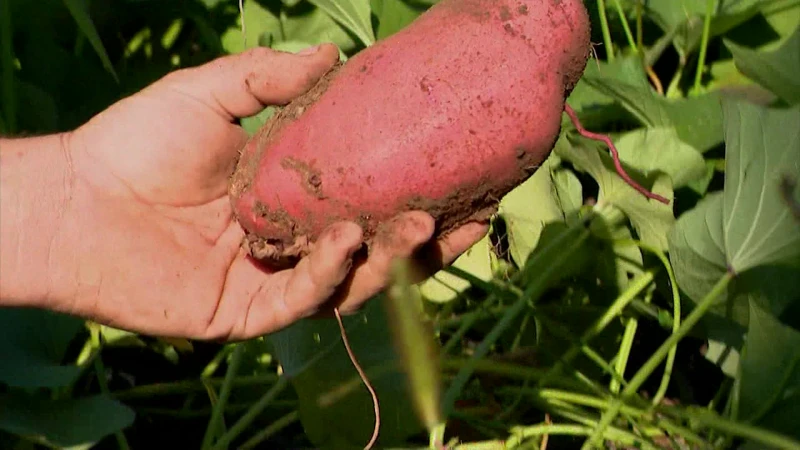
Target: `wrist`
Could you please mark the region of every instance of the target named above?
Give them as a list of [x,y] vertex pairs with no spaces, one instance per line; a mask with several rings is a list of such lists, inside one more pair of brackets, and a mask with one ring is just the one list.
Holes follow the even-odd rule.
[[0,306],[18,306],[55,308],[53,304],[63,301],[64,282],[68,277],[70,255],[73,259],[76,252],[69,250],[75,242],[66,235],[73,226],[65,226],[73,198],[74,176],[66,143],[70,135],[66,133],[43,136],[9,139],[0,139]]

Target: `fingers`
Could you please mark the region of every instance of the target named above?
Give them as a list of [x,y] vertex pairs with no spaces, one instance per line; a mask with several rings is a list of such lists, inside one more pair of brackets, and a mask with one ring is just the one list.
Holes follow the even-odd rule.
[[481,239],[488,231],[488,223],[471,222],[435,240],[430,239],[434,232],[434,220],[429,214],[419,211],[402,214],[382,230],[382,235],[376,236],[368,258],[356,264],[350,278],[344,283],[330,303],[329,308],[320,312],[319,317],[329,316],[331,307],[337,306],[342,314],[351,314],[358,310],[365,302],[385,289],[391,281],[391,263],[396,258],[406,258],[410,260],[412,283],[421,282],[451,263]]
[[295,54],[273,50],[263,47],[254,48],[241,53],[222,57],[200,66],[176,71],[163,78],[158,85],[181,92],[212,108],[229,120],[251,116],[263,110],[266,106],[286,104],[312,87],[339,59],[339,50],[334,44],[324,44]]
[[413,211],[398,215],[394,220],[382,225],[373,239],[368,257],[357,262],[350,277],[344,282],[328,306],[332,307],[337,306],[343,314],[351,313],[360,307],[365,301],[379,293],[390,283],[392,262],[397,258],[412,258],[416,252],[432,239],[435,229],[435,223],[433,218],[427,213],[420,211]]
[[338,307],[342,314],[350,314],[359,309],[365,302],[385,289],[390,282],[392,263],[397,258],[407,258],[412,261],[415,281],[421,281],[451,262],[481,239],[488,229],[486,224],[470,223],[437,240],[432,240],[435,230],[434,218],[421,210],[399,214],[395,219],[382,225],[373,237],[368,256],[364,258],[355,258],[356,253],[362,248],[363,237],[361,228],[353,222],[342,222],[332,225],[317,240],[311,253],[300,261],[293,269],[276,272],[270,272],[258,267],[257,263],[243,257],[235,260],[228,274],[217,312],[208,328],[209,338],[248,338],[276,331],[300,319],[314,315],[328,317],[333,307]]
[[[354,223],[343,222],[332,225],[318,239],[312,252],[292,269],[275,272],[263,269],[242,250],[233,261],[228,272],[216,311],[207,327],[206,337],[210,339],[246,339],[276,331],[316,312],[320,305],[329,299],[347,276],[352,266],[352,255],[362,246],[362,229]],[[235,247],[239,244],[231,242]]]

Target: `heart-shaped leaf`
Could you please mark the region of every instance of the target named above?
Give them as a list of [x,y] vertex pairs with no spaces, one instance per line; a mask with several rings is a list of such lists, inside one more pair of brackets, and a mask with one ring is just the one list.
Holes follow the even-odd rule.
[[[790,109],[771,109],[727,99],[724,104],[725,119],[726,173],[724,191],[710,194],[692,210],[683,215],[669,235],[671,257],[678,283],[691,299],[699,301],[726,272],[735,273],[737,278],[720,301],[717,312],[746,325],[750,298],[761,298],[762,306],[774,314],[779,314],[796,296],[788,295],[797,284],[797,276],[786,276],[800,267],[800,226],[793,216],[780,188],[783,177],[800,179],[800,131],[797,126],[800,121],[800,105]],[[797,188],[791,195],[798,197]]]

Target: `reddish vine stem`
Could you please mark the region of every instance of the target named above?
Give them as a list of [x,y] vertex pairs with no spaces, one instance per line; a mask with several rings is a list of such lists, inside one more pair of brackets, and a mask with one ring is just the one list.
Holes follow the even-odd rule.
[[351,361],[358,373],[361,379],[369,391],[371,395],[374,407],[375,423],[373,434],[368,444],[366,445],[364,450],[370,450],[374,445],[378,438],[380,426],[380,411],[378,398],[375,391],[357,360],[350,346],[340,312],[338,308],[334,308],[334,312],[339,326],[341,336],[345,347]]
[[569,104],[565,103],[564,110],[581,136],[605,143],[611,154],[618,175],[628,184],[633,188],[648,198],[653,199],[665,204],[669,204],[669,199],[649,191],[637,183],[627,174],[622,166],[617,150],[610,138],[606,135],[595,133],[587,130],[583,127],[574,111]]

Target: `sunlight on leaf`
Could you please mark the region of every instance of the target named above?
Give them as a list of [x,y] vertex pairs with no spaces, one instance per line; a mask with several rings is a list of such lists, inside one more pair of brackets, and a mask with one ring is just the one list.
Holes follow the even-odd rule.
[[369,0],[308,0],[313,4],[320,8],[341,24],[359,38],[365,46],[371,46],[375,41],[375,37],[371,21],[371,10]]
[[498,211],[499,216],[503,218],[506,225],[511,256],[516,264],[520,267],[524,266],[525,262],[532,251],[537,245],[541,232],[547,223],[564,221],[564,214],[561,209],[551,172],[558,163],[558,156],[552,153],[530,178],[507,194],[501,201]]
[[0,428],[13,433],[35,437],[45,443],[59,447],[70,447],[95,443],[110,434],[126,428],[134,422],[134,412],[126,406],[111,398],[103,395],[76,399],[66,399],[54,400],[50,398],[13,392],[0,393]]
[[731,51],[737,68],[745,75],[771,91],[790,104],[800,103],[800,56],[800,27],[798,27],[789,39],[777,50],[767,53],[754,50],[736,44],[728,40],[724,41],[725,46]]
[[[471,283],[444,270],[440,270],[420,284],[420,291],[426,300],[436,303],[446,303],[455,299],[462,293],[471,287]],[[452,266],[463,270],[476,277],[489,282],[493,275],[493,267],[489,232],[484,237],[456,259]]]
[[352,34],[348,33],[345,27],[320,8],[315,8],[311,11],[303,14],[290,14],[285,11],[281,12],[280,17],[283,42],[305,42],[308,46],[324,43],[333,43],[339,48],[341,56],[356,49],[359,44]]
[[689,182],[701,179],[706,173],[705,161],[699,152],[681,140],[673,127],[655,127],[653,128],[642,128],[620,135],[615,142],[621,158],[625,163],[646,174],[660,171],[669,175],[672,180],[673,188],[677,189],[686,186]]
[[407,26],[420,15],[424,8],[415,7],[409,2],[402,0],[372,0],[371,4],[373,13],[378,17],[377,39],[380,40],[394,34]]
[[[255,47],[260,45],[260,40],[265,37],[271,36],[282,40],[281,27],[280,19],[256,0],[245,0],[243,3],[243,17],[244,21],[246,42],[247,48]],[[221,41],[223,49],[228,53],[238,53],[245,50],[245,39],[242,35],[241,24],[242,17],[239,17],[234,25],[227,29],[221,36]]]
[[73,18],[81,31],[87,38],[97,54],[100,58],[105,69],[114,77],[115,81],[119,81],[119,79],[102,42],[88,11],[87,4],[84,0],[64,0],[64,3],[69,10]]

